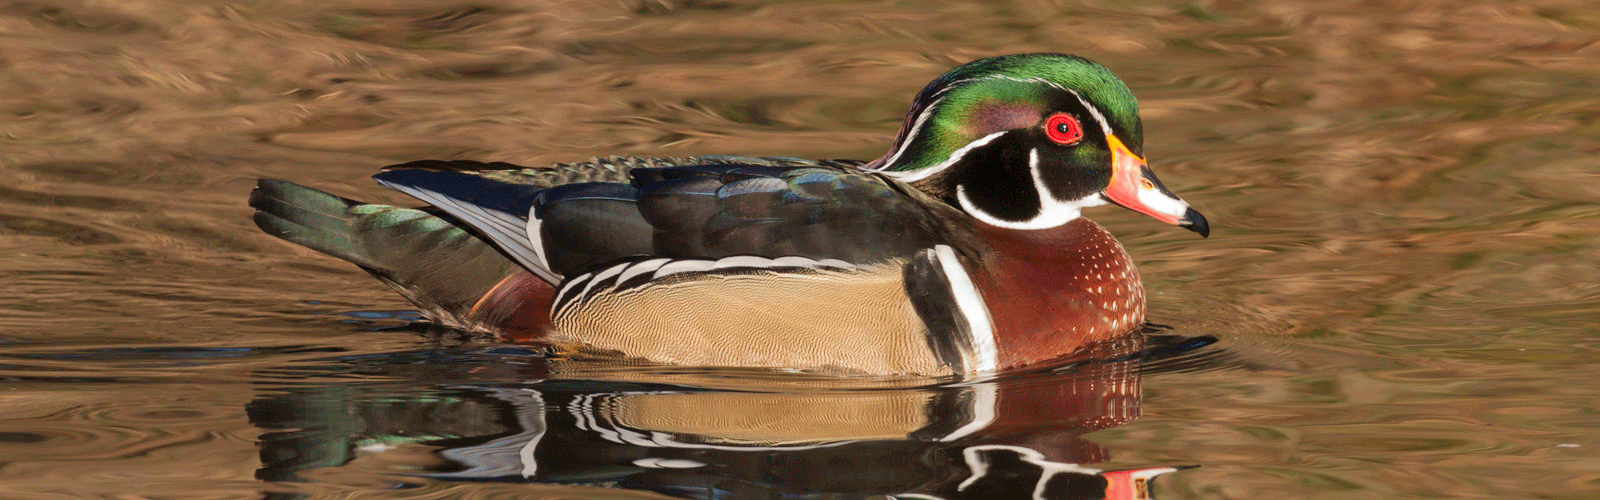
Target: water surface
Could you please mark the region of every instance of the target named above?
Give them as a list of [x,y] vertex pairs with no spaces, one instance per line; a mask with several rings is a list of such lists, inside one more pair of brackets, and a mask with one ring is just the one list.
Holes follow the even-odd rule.
[[[980,2],[642,1],[620,2],[84,2],[45,0],[0,4],[0,497],[15,498],[174,497],[429,498],[655,498],[704,495],[1001,496],[1093,497],[1117,471],[1194,465],[1153,479],[1159,498],[1595,498],[1600,488],[1600,300],[1600,129],[1600,16],[1589,2]],[[1207,241],[1111,206],[1087,213],[1123,240],[1143,272],[1156,330],[1095,360],[981,381],[827,380],[695,369],[576,366],[519,349],[412,325],[408,304],[354,267],[259,233],[244,200],[256,177],[285,178],[363,200],[406,202],[366,180],[380,166],[426,157],[541,163],[613,154],[742,154],[871,159],[886,150],[911,95],[947,68],[984,56],[1031,51],[1078,52],[1122,75],[1141,99],[1151,166],[1214,224]],[[982,416],[984,399],[1016,403]]]

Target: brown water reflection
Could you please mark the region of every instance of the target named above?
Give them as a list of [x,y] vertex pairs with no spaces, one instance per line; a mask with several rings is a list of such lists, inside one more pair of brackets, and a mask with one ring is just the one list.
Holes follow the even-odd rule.
[[[268,430],[249,422],[247,406],[298,387],[374,382],[373,391],[436,387],[427,370],[401,374],[346,369],[337,359],[476,351],[404,331],[372,331],[404,322],[388,312],[408,306],[357,270],[256,232],[243,199],[257,177],[291,178],[360,198],[404,202],[365,180],[377,166],[424,157],[543,163],[617,153],[679,155],[727,153],[871,159],[887,146],[908,99],[926,80],[961,62],[995,54],[1045,50],[1084,53],[1118,72],[1141,98],[1151,165],[1214,222],[1215,237],[1201,242],[1116,209],[1088,214],[1116,232],[1142,267],[1154,319],[1185,335],[1215,334],[1236,362],[1144,377],[1142,419],[1086,437],[1110,452],[1100,469],[1203,464],[1157,480],[1163,498],[1586,498],[1600,490],[1600,393],[1584,381],[1600,376],[1600,245],[1599,135],[1600,17],[1588,1],[1248,2],[478,2],[84,2],[45,0],[0,4],[0,325],[0,398],[0,497],[260,496],[258,444]],[[543,485],[468,482],[405,476],[427,451],[307,472],[307,482],[274,486],[318,497],[630,495]]]

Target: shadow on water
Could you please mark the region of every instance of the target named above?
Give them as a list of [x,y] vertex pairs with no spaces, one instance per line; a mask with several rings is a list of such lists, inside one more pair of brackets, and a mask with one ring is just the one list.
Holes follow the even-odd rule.
[[[1148,373],[1217,369],[1235,363],[1211,336],[1185,336],[1154,328],[1081,357],[1049,367],[974,380],[844,379],[801,374],[669,367],[620,367],[542,357],[518,348],[426,351],[336,358],[304,374],[388,379],[379,383],[321,384],[270,391],[248,404],[250,423],[269,431],[260,437],[260,479],[284,489],[316,469],[400,460],[410,465],[414,479],[394,478],[397,485],[424,478],[452,481],[528,482],[627,488],[686,498],[849,498],[887,495],[898,498],[1146,498],[1152,478],[1190,466],[1171,463],[1111,471],[1093,464],[1109,460],[1111,452],[1083,435],[1133,422],[1142,415],[1141,379]],[[274,497],[296,498],[291,488]]]

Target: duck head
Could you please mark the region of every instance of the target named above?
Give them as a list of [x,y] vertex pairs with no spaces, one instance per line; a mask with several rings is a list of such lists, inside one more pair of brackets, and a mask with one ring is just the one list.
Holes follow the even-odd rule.
[[1210,230],[1204,217],[1163,186],[1143,160],[1142,127],[1136,100],[1126,85],[1109,70],[1087,59],[1065,54],[1020,54],[983,59],[955,68],[931,82],[917,95],[895,144],[888,154],[866,166],[944,200],[984,223],[1008,229],[1044,229],[1057,227],[1079,217],[1081,208],[1113,203],[1207,236]]

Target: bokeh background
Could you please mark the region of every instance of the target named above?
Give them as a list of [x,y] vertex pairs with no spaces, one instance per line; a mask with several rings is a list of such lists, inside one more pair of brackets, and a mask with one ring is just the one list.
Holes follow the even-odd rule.
[[[1600,483],[1600,184],[1600,9],[1592,1],[753,1],[38,1],[0,1],[0,496],[11,498],[257,496],[257,430],[243,415],[258,394],[301,382],[326,357],[436,349],[437,338],[373,329],[405,323],[407,303],[354,268],[256,231],[244,202],[255,178],[283,178],[360,199],[406,202],[366,180],[381,166],[424,157],[537,164],[615,154],[738,154],[871,159],[885,151],[914,92],[951,66],[995,54],[1044,51],[1084,54],[1117,72],[1141,99],[1148,157],[1163,181],[1213,221],[1207,241],[1112,206],[1088,213],[1119,236],[1139,264],[1151,297],[1151,321],[1221,338],[1220,346],[1257,369],[1220,367],[1146,378],[1144,419],[1090,436],[1126,464],[1194,463],[1204,467],[1159,479],[1166,498],[1595,498]],[[327,470],[302,489],[312,495],[399,498],[374,469]],[[424,496],[572,495],[548,486],[436,482],[408,493]]]

